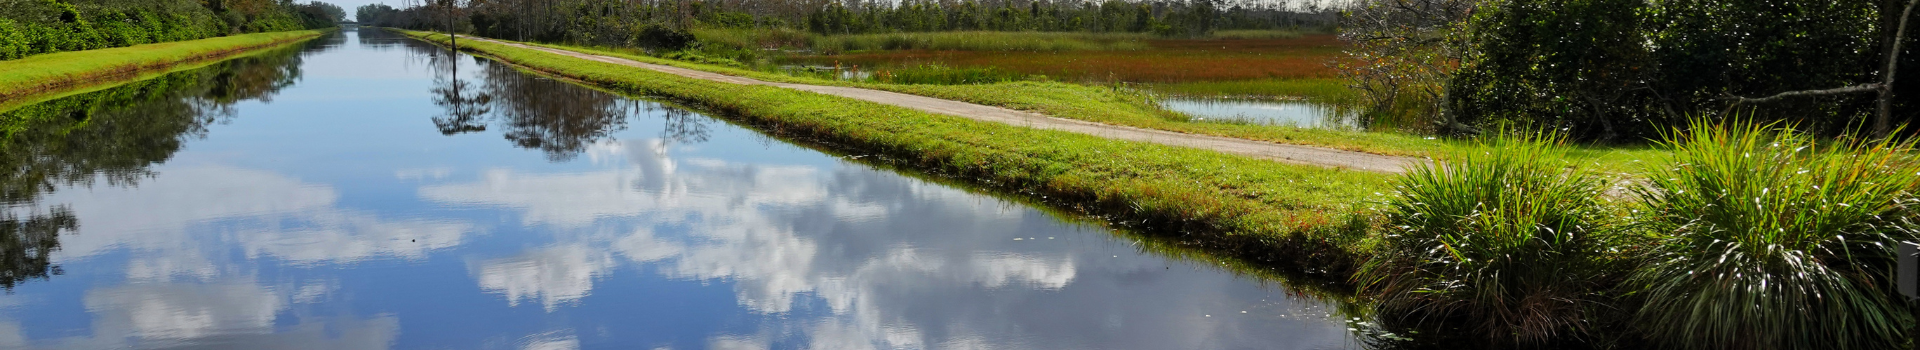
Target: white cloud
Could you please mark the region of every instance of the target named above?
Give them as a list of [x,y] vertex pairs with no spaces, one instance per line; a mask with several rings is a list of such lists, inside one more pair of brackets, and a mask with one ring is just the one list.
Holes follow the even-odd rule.
[[338,212],[324,212],[306,217],[314,226],[305,228],[247,229],[237,235],[249,257],[272,256],[298,263],[349,262],[378,257],[413,259],[424,258],[429,251],[457,246],[461,243],[465,234],[476,230],[470,224],[458,222],[445,222],[415,219],[394,221],[383,221],[375,217]]
[[549,311],[553,311],[561,304],[575,301],[588,295],[591,291],[594,279],[615,265],[609,254],[578,244],[572,244],[534,249],[515,256],[480,262],[474,273],[481,287],[491,292],[504,294],[510,306],[517,306],[522,299],[531,299],[539,302]]
[[533,336],[522,348],[524,350],[577,350],[580,346],[578,339],[574,335],[564,332],[551,332]]
[[105,327],[97,325],[96,329],[129,329],[133,335],[145,339],[186,339],[237,333],[270,333],[276,313],[288,304],[286,299],[250,281],[233,281],[207,284],[190,283],[178,284],[135,284],[88,291],[84,298],[85,305]]
[[129,278],[144,281],[164,280],[174,277],[205,278],[233,270],[209,251],[237,245],[245,249],[247,259],[273,257],[301,264],[351,262],[375,258],[422,259],[429,251],[457,246],[474,227],[465,222],[412,219],[391,220],[354,210],[339,208],[337,191],[328,185],[310,183],[271,172],[213,164],[159,167],[154,177],[140,181],[136,186],[66,187],[43,198],[41,207],[64,205],[71,208],[80,225],[73,234],[62,237],[62,248],[53,255],[57,262],[72,262],[122,248],[136,252],[127,270]]

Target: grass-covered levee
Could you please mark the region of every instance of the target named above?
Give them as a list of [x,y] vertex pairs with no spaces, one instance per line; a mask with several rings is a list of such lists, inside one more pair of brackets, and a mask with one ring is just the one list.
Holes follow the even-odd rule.
[[1893,290],[1896,245],[1920,239],[1920,166],[1913,142],[1820,138],[1776,124],[1694,124],[1668,132],[1664,143],[1674,151],[1669,159],[1649,165],[1642,177],[1612,178],[1557,158],[1557,137],[1532,135],[1497,141],[1478,151],[1447,154],[1401,178],[1384,214],[1389,224],[1373,257],[1356,276],[1362,295],[1376,300],[1375,315],[1393,332],[1425,334],[1424,341],[1506,348],[1817,349],[1887,349],[1911,344],[1912,304]]
[[48,53],[91,50],[209,38],[240,34],[327,28],[344,18],[344,11],[337,6],[317,1],[303,3],[264,0],[0,0],[0,60],[10,60]]

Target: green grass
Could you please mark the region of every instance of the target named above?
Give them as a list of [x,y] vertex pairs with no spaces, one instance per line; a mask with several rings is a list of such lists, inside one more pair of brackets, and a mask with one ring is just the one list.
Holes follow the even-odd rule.
[[1656,242],[1626,286],[1642,300],[1634,322],[1656,343],[1673,349],[1894,349],[1907,342],[1911,318],[1908,304],[1892,293],[1894,245],[1913,241],[1920,226],[1920,168],[1912,142],[1826,140],[1765,125],[1737,126],[1699,124],[1673,135],[1674,159],[1650,171],[1648,187],[1642,193],[1642,230]]
[[[1184,234],[1185,239],[1229,255],[1276,259],[1342,278],[1352,269],[1371,216],[1359,211],[1360,200],[1386,190],[1388,175],[1285,164],[1194,149],[1108,139],[1089,135],[1034,129],[927,113],[905,108],[767,86],[744,86],[685,78],[641,69],[480,42],[461,41],[462,47],[550,74],[631,93],[666,97],[706,108],[722,116],[777,134],[803,138],[863,153],[879,155],[893,163],[967,179],[984,186],[1060,201],[1064,206],[1108,215],[1126,225]],[[416,37],[440,38],[430,34],[412,32]]]
[[324,31],[316,30],[248,34],[196,40],[139,45],[127,47],[36,55],[18,60],[0,61],[0,107],[13,106],[53,97],[107,81],[122,81],[173,69],[177,66],[202,63],[259,48],[278,45],[319,36]]
[[[767,81],[867,88],[955,100],[1035,112],[1056,117],[1152,129],[1320,147],[1387,155],[1420,157],[1480,147],[1470,140],[1457,140],[1405,133],[1312,129],[1252,124],[1235,124],[1189,121],[1189,117],[1155,107],[1152,95],[1124,89],[1049,81],[1024,81],[989,84],[959,85],[906,85],[848,81],[789,75],[740,67],[719,66],[651,57],[635,49],[590,47],[555,44],[522,43],[527,44],[630,59],[638,61],[746,77]],[[1558,155],[1573,163],[1587,164],[1599,172],[1615,174],[1637,173],[1644,170],[1644,164],[1661,159],[1671,152],[1658,145],[1637,146],[1577,147]]]
[[952,67],[936,64],[930,64],[886,69],[872,70],[871,80],[882,83],[893,84],[911,84],[956,85],[1001,83],[1028,79],[1026,75],[992,68],[974,68]]
[[1360,95],[1347,86],[1347,82],[1341,79],[1319,78],[1308,78],[1304,79],[1272,79],[1225,81],[1198,81],[1194,82],[1145,84],[1150,91],[1173,95],[1195,97],[1216,97],[1262,99],[1303,99],[1316,102],[1335,103],[1359,103],[1363,101]]
[[1535,136],[1490,142],[1484,148],[1437,157],[1433,164],[1417,166],[1396,182],[1396,190],[1385,212],[1387,226],[1375,254],[1357,275],[1363,296],[1377,300],[1378,315],[1386,322],[1431,330],[1445,328],[1500,347],[1535,347],[1582,337],[1590,330],[1588,310],[1602,304],[1610,267],[1603,258],[1613,230],[1607,219],[1613,215],[1602,194],[1607,184],[1603,177],[1562,161],[1565,150],[1554,138]]

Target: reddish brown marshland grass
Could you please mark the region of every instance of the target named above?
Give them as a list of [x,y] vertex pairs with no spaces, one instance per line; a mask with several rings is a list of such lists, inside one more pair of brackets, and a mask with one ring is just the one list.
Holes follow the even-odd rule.
[[1329,78],[1337,74],[1326,63],[1340,53],[1341,43],[1332,35],[1308,35],[1296,38],[1252,39],[1149,40],[1150,49],[1123,51],[1070,51],[1048,52],[1020,51],[939,51],[915,50],[860,53],[799,58],[803,62],[830,65],[835,62],[871,67],[897,66],[932,63],[963,67],[993,67],[1028,74],[1040,74],[1067,81],[1179,82],[1272,79]]

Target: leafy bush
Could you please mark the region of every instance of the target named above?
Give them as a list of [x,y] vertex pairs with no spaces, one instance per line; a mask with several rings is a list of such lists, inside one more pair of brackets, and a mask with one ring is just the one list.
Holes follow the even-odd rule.
[[686,49],[695,43],[695,36],[688,32],[673,29],[658,23],[649,23],[638,26],[631,38],[630,45],[652,50],[663,51],[677,51]]
[[1433,164],[1416,166],[1398,181],[1396,194],[1388,203],[1389,233],[1380,238],[1380,250],[1356,275],[1363,295],[1379,300],[1375,308],[1383,321],[1420,328],[1459,327],[1480,339],[1507,344],[1542,344],[1563,335],[1579,335],[1588,330],[1588,309],[1598,302],[1607,276],[1602,254],[1611,235],[1602,198],[1604,182],[1596,175],[1548,159],[1563,159],[1554,137],[1533,136],[1491,142],[1477,151],[1463,151],[1437,158]]
[[1823,142],[1804,134],[1765,125],[1727,126],[1696,122],[1693,128],[1678,131],[1667,137],[1676,154],[1668,166],[1650,171],[1650,183],[1640,194],[1646,211],[1640,228],[1664,236],[1629,279],[1628,285],[1644,302],[1637,311],[1636,321],[1654,341],[1676,349],[1893,349],[1906,341],[1910,305],[1890,294],[1895,243],[1915,239],[1916,219],[1920,219],[1920,163],[1915,163],[1913,142],[1841,140]]
[[[1441,106],[1454,108],[1463,122],[1476,125],[1522,124],[1540,128],[1564,129],[1583,139],[1634,141],[1657,138],[1663,129],[1685,125],[1690,117],[1726,118],[1738,99],[1729,96],[1763,97],[1791,91],[1829,89],[1879,81],[1904,1],[1749,0],[1495,0],[1478,3],[1465,37],[1470,45],[1448,87],[1452,93]],[[1743,118],[1791,121],[1801,128],[1825,134],[1847,133],[1875,110],[1873,94],[1842,94],[1777,100],[1758,105],[1741,105]],[[1899,103],[1894,122],[1914,121],[1910,103]],[[1913,88],[1896,87],[1896,96],[1909,96]],[[1920,56],[1906,54],[1907,65],[1920,60]],[[1915,101],[1913,97],[1894,97],[1900,101]]]

